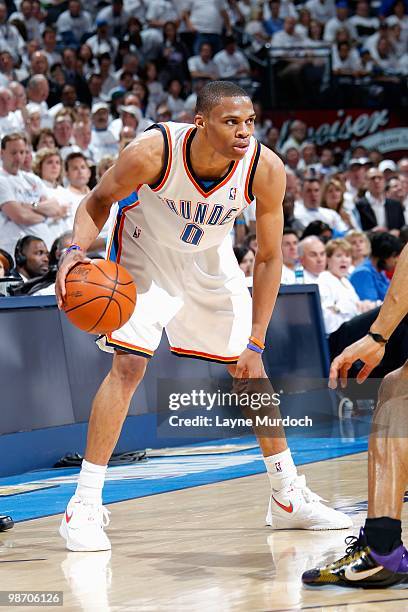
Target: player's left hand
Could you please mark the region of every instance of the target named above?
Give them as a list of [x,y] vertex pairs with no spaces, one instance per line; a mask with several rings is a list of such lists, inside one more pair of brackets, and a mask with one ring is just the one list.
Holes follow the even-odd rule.
[[262,360],[262,356],[254,351],[249,349],[245,349],[241,354],[238,361],[236,366],[234,378],[243,378],[250,379],[265,378],[265,373]]

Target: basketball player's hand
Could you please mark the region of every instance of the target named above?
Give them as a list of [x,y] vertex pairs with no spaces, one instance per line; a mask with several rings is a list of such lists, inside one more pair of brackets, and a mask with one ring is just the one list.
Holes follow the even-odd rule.
[[262,360],[261,355],[249,349],[245,349],[241,354],[238,360],[235,371],[234,377],[236,378],[257,379],[265,377],[265,373]]
[[89,263],[91,260],[80,250],[75,250],[61,256],[60,263],[55,284],[55,289],[58,307],[61,311],[66,294],[65,280],[68,273],[73,267],[79,263]]
[[370,336],[366,336],[348,347],[339,355],[332,362],[329,375],[329,387],[333,389],[337,387],[338,378],[340,377],[341,385],[344,388],[347,384],[347,380],[348,372],[352,365],[358,360],[362,361],[364,365],[357,375],[357,382],[361,383],[365,381],[371,372],[381,361],[384,355],[385,350],[385,346],[375,341]]

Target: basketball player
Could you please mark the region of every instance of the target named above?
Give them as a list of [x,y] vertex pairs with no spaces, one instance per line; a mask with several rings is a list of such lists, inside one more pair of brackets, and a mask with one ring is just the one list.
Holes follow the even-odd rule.
[[[112,203],[118,201],[117,217],[109,245],[108,257],[121,263],[133,274],[139,292],[135,313],[122,328],[99,341],[100,347],[114,352],[112,368],[96,395],[90,418],[87,447],[75,495],[69,502],[60,530],[69,550],[103,550],[111,547],[103,528],[108,522],[101,495],[107,464],[119,436],[131,398],[142,378],[165,329],[174,354],[225,363],[233,377],[252,379],[266,378],[261,357],[265,335],[279,288],[281,269],[282,201],[285,189],[285,170],[279,158],[253,138],[255,115],[251,101],[244,90],[232,83],[215,81],[206,85],[198,96],[194,125],[170,123],[158,124],[138,137],[124,149],[115,165],[106,172],[97,186],[80,204],[75,219],[73,241],[60,267],[56,289],[59,308],[64,304],[66,273],[81,260],[108,218]],[[267,523],[278,528],[338,529],[351,527],[350,518],[326,506],[305,485],[304,477],[298,476],[282,430],[276,435],[258,436],[272,488]],[[252,307],[244,276],[234,256],[230,236],[235,217],[256,199],[258,250],[255,263]]]
[[[323,568],[314,569],[303,573],[303,583],[310,585],[332,584],[355,587],[372,588],[386,587],[408,580],[408,552],[401,542],[401,517],[403,500],[408,478],[408,360],[402,367],[386,375],[381,385],[369,442],[368,463],[368,517],[357,538],[352,535],[344,557]],[[378,316],[367,336],[345,349],[332,363],[330,374],[330,386],[335,389],[339,375],[343,387],[346,387],[348,371],[354,362],[361,360],[364,364],[357,377],[358,382],[363,382],[383,358],[387,341],[408,311],[408,245],[400,255],[392,281]]]
[[2,532],[11,529],[14,525],[14,523],[11,517],[7,515],[0,515],[0,532]]

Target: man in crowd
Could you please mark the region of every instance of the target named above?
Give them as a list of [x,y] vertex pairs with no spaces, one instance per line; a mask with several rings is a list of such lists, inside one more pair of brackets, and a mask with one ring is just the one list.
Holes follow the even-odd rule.
[[315,236],[310,236],[303,239],[298,246],[299,259],[304,269],[304,284],[317,284],[320,275],[326,268],[327,260],[325,246],[319,238]]
[[364,197],[357,201],[357,208],[360,215],[362,227],[363,231],[372,230],[400,230],[405,223],[403,207],[399,201],[387,198],[385,193],[386,187],[384,174],[377,168],[370,168],[367,173],[367,182],[368,188]]
[[27,149],[26,137],[19,133],[13,133],[3,137],[1,144],[1,157],[3,166],[0,172],[0,246],[9,252],[13,252],[17,240],[28,234],[33,234],[44,240],[48,247],[51,240],[46,219],[50,217],[56,219],[64,217],[66,213],[66,207],[60,206],[56,199],[48,198],[43,181],[32,173],[22,171]]
[[295,205],[294,215],[305,228],[312,222],[317,220],[325,222],[332,229],[341,232],[345,232],[348,228],[337,212],[331,209],[320,207],[321,197],[321,188],[319,180],[315,178],[304,179],[302,194],[302,202]]
[[46,245],[43,240],[33,235],[26,235],[16,243],[14,254],[16,265],[15,270],[16,274],[25,282],[42,276],[47,273],[49,266],[49,253]]
[[283,260],[281,280],[281,284],[287,285],[296,283],[295,272],[295,267],[299,257],[298,250],[299,239],[295,231],[289,228],[284,228],[282,239],[282,252]]

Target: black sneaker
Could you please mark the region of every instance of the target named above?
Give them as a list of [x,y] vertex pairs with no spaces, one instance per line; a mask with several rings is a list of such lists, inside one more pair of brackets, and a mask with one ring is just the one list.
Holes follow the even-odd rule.
[[361,527],[359,537],[351,536],[347,537],[345,541],[347,545],[345,556],[324,567],[310,570],[303,573],[302,580],[305,585],[310,586],[335,585],[339,586],[369,588],[383,588],[404,582],[408,579],[408,552],[402,544],[390,553],[386,555],[380,555],[368,546],[363,528]]

